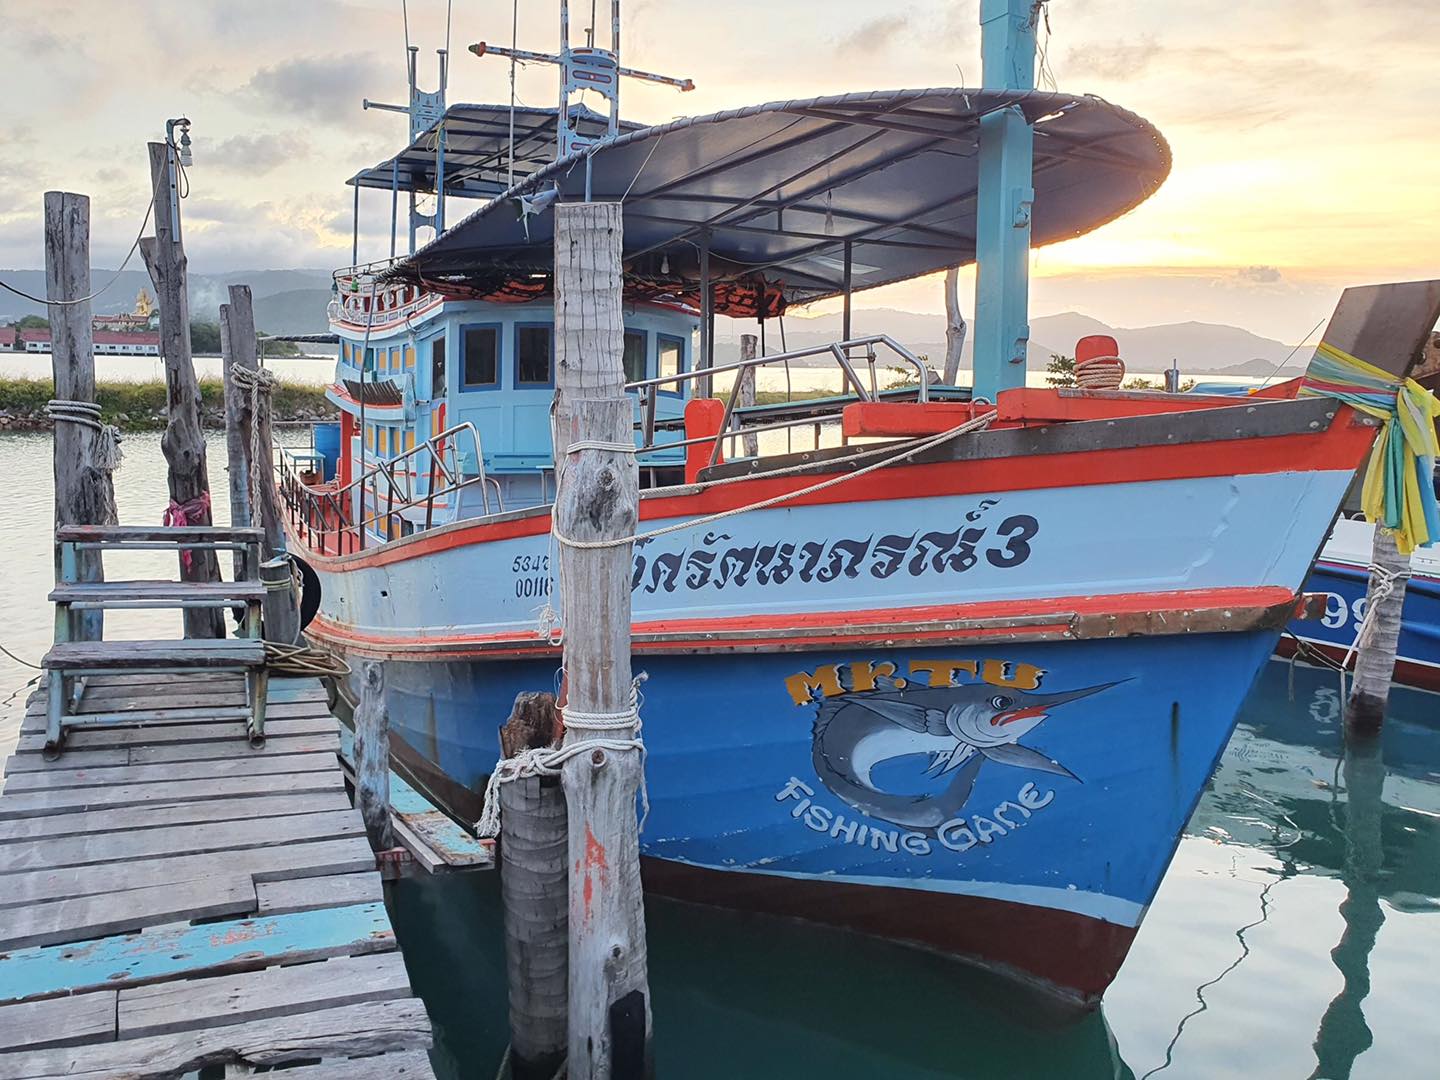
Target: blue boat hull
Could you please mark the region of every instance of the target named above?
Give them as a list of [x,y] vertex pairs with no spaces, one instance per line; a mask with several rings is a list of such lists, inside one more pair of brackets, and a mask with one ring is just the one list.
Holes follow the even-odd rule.
[[[1343,660],[1354,641],[1365,614],[1368,571],[1364,568],[1336,562],[1319,562],[1306,582],[1306,592],[1326,594],[1326,609],[1323,618],[1294,622],[1290,628],[1291,635],[1316,648],[1335,661]],[[1407,584],[1397,656],[1395,678],[1397,683],[1422,689],[1440,690],[1440,580],[1417,574]]]
[[[642,837],[648,886],[693,900],[752,908],[840,925],[981,960],[1094,1001],[1113,978],[1230,733],[1243,697],[1275,645],[1275,631],[1085,641],[746,655],[646,657],[645,722],[649,815]],[[474,810],[499,753],[497,730],[517,692],[556,681],[554,660],[388,662],[389,702],[397,751],[423,781],[434,779],[452,808]],[[978,731],[955,718],[980,709]],[[1018,721],[1026,733],[1012,740],[1003,729]],[[928,715],[931,731],[905,726]],[[971,741],[953,736],[958,721]]]

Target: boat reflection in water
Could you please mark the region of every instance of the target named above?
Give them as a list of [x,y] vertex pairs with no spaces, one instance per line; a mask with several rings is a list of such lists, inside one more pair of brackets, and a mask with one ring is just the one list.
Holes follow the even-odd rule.
[[[1420,1075],[1433,1026],[1423,1012],[1440,925],[1440,697],[1398,690],[1381,739],[1346,743],[1340,715],[1340,686],[1334,673],[1272,661],[1251,694],[1224,759],[1192,818],[1172,868],[1103,1009],[1078,1016],[1001,979],[940,956],[822,927],[653,899],[647,900],[658,1072],[668,1077],[1184,1077],[1226,1075],[1342,1077]],[[436,1066],[441,1076],[488,1075],[505,1050],[504,973],[497,878],[486,876],[403,881],[396,888],[397,923],[414,983],[426,998],[437,1030]]]

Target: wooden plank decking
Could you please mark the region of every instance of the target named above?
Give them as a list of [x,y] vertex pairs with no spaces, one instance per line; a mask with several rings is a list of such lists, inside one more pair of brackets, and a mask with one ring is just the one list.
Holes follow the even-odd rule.
[[174,1077],[207,1065],[296,1065],[295,1078],[433,1077],[426,1053],[432,1034],[424,1005],[413,996],[383,900],[380,877],[358,812],[351,808],[337,754],[341,739],[318,680],[271,680],[265,745],[251,749],[237,706],[244,702],[244,677],[200,671],[184,675],[111,674],[90,679],[79,712],[132,714],[152,726],[79,729],[67,733],[64,754],[54,762],[44,760],[45,692],[31,697],[0,796],[0,1080],[39,1080],[50,1077]]

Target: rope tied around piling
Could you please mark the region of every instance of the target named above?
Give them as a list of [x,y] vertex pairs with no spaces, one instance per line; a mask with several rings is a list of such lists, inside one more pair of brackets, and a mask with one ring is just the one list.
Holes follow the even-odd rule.
[[574,757],[597,750],[606,750],[618,753],[635,751],[641,755],[640,787],[642,810],[639,828],[643,832],[650,808],[644,770],[646,748],[640,736],[642,725],[640,710],[643,700],[639,687],[649,676],[643,671],[632,680],[629,707],[614,713],[584,712],[561,705],[560,710],[566,730],[608,732],[634,729],[634,736],[629,738],[603,737],[578,741],[559,747],[540,747],[528,748],[511,757],[498,761],[487,782],[482,812],[474,827],[476,835],[481,838],[496,838],[501,832],[500,785],[535,776],[559,776],[565,763]]
[[1409,567],[1394,571],[1372,562],[1368,567],[1371,584],[1365,615],[1358,630],[1354,641],[1346,653],[1340,665],[1341,691],[1342,701],[1345,696],[1345,674],[1353,657],[1366,647],[1378,622],[1376,615],[1383,602],[1393,594],[1396,586],[1412,577]]
[[250,524],[254,526],[260,514],[262,482],[258,465],[262,448],[260,435],[261,426],[258,422],[260,394],[271,394],[277,381],[273,372],[261,367],[251,368],[235,363],[230,369],[231,378],[237,388],[248,395],[250,418],[250,442],[249,465],[247,471]]
[[105,472],[113,472],[123,460],[123,453],[120,447],[122,436],[119,427],[101,422],[101,409],[98,404],[86,401],[65,399],[50,399],[46,405],[46,414],[53,423],[70,423],[93,430],[97,434],[91,443],[88,454],[91,466]]

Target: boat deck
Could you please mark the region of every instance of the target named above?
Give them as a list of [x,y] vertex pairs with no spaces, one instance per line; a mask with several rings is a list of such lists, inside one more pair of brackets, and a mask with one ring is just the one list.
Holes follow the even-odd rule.
[[318,679],[271,680],[265,743],[252,750],[235,709],[245,701],[241,675],[195,674],[95,676],[86,686],[80,712],[144,715],[145,724],[69,732],[61,757],[45,760],[45,691],[30,697],[0,802],[0,1080],[58,1077],[175,1077],[208,1065],[246,1072],[253,1066],[295,1065],[284,1073],[299,1080],[433,1077],[426,1050],[433,1039],[425,1006],[414,996],[383,899],[381,878],[358,811],[352,809],[339,759],[340,734]]

